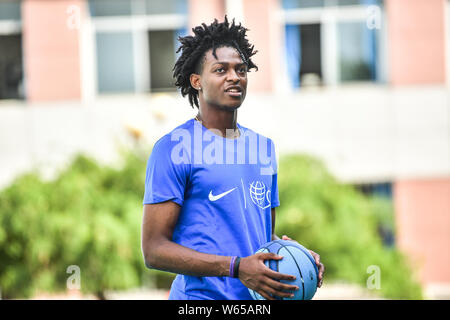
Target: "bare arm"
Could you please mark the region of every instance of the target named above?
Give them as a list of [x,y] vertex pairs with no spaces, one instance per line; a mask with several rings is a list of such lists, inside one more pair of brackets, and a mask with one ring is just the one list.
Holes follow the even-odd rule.
[[275,219],[276,213],[275,208],[271,208],[271,212],[272,226],[272,242],[273,240],[277,240],[281,239],[275,234]]
[[175,273],[197,276],[229,276],[229,271],[230,257],[201,253],[173,242],[172,239],[173,232],[181,209],[179,205],[170,201],[161,203],[144,205],[141,241],[145,264],[147,267]]

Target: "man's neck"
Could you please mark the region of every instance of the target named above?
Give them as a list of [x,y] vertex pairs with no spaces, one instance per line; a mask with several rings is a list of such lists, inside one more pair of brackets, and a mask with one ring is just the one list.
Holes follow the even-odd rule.
[[230,111],[226,110],[204,108],[200,108],[196,118],[201,121],[204,126],[209,129],[215,129],[220,131],[223,137],[230,138],[235,138],[239,135],[239,131],[237,129],[237,110]]

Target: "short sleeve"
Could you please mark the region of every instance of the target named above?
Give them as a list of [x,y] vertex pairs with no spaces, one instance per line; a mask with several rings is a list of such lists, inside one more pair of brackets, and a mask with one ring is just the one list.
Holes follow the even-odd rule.
[[144,195],[143,204],[152,204],[167,201],[173,201],[181,206],[184,201],[185,187],[186,189],[189,173],[189,168],[187,164],[183,163],[174,163],[171,158],[172,144],[169,137],[165,136],[159,140],[154,146],[147,163]]

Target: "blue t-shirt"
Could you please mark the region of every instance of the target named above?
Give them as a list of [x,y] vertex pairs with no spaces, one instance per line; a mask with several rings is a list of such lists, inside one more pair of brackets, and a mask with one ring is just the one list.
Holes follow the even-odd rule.
[[[154,146],[147,165],[144,200],[144,204],[158,203],[170,200],[181,206],[179,217],[175,227],[172,241],[203,253],[226,256],[236,256],[245,257],[253,254],[263,244],[271,240],[272,231],[271,208],[279,206],[277,182],[277,166],[274,146],[271,140],[237,124],[241,135],[235,139],[224,138],[203,125],[192,118],[158,140]],[[199,277],[183,275],[177,275],[172,285],[169,299],[214,299],[219,300],[234,299],[252,299],[247,289],[237,278],[225,277]]]

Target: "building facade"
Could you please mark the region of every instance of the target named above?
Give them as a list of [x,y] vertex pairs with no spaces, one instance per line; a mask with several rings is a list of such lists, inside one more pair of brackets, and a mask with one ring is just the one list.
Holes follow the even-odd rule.
[[74,151],[86,151],[108,161],[113,158],[115,146],[107,141],[131,127],[137,128],[151,142],[194,112],[175,90],[171,72],[177,53],[177,37],[188,34],[193,26],[222,19],[226,14],[249,29],[248,36],[259,52],[253,57],[260,71],[249,74],[249,94],[239,117],[243,124],[274,138],[280,153],[307,152],[322,158],[333,173],[341,180],[390,197],[395,207],[396,245],[409,254],[422,284],[450,292],[450,110],[450,2],[445,0],[96,0],[21,0],[0,1],[0,135],[1,157],[0,183],[5,186],[17,173],[37,165],[51,168],[63,164]]

